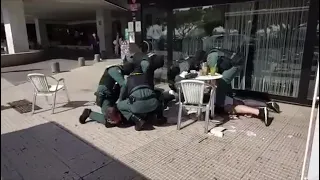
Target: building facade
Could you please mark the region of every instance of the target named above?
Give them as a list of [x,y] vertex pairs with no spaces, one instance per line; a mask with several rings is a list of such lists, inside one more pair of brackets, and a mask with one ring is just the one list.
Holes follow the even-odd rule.
[[[41,45],[41,47],[46,47],[58,44],[59,45],[77,45],[79,42],[72,42],[68,39],[77,39],[86,43],[84,45],[91,46],[87,39],[94,33],[98,35],[100,42],[100,49],[103,54],[113,54],[113,39],[117,31],[118,33],[124,33],[124,29],[127,23],[127,9],[128,9],[126,0],[89,0],[66,0],[68,1],[60,0],[3,0],[1,3],[1,23],[3,24],[4,30],[1,34],[1,46],[5,45],[8,54],[22,53],[29,52],[31,43]],[[30,37],[29,27],[28,30],[26,24],[30,25],[34,25],[36,40],[36,42],[33,42],[34,37]],[[124,28],[113,28],[114,24],[121,24],[118,26]],[[77,31],[77,29],[82,29],[82,32]],[[84,38],[78,38],[81,36],[87,36]]]
[[[234,80],[233,87],[237,89],[267,93],[275,99],[301,104],[310,104],[312,99],[318,54],[319,12],[319,0],[267,0],[245,1],[234,0],[224,1],[220,0],[214,1],[200,0],[196,1],[188,0],[183,1],[175,0],[171,1],[141,0],[134,3],[141,3],[141,10],[133,15],[140,17],[142,22],[142,40],[149,42],[150,46],[157,52],[165,55],[169,64],[185,57],[194,55],[197,50],[203,50],[207,51],[215,47],[219,47],[241,52],[247,58],[243,71]],[[161,37],[153,32],[162,29]]]

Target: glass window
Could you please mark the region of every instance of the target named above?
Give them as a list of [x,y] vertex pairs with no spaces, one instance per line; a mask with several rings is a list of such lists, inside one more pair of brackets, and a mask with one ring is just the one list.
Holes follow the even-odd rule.
[[242,72],[238,74],[232,84],[234,88],[244,89],[290,97],[297,97],[299,90],[299,84],[306,32],[306,28],[308,13],[308,5],[306,1],[296,0],[272,0],[268,1],[253,1],[241,3],[236,3],[213,6],[194,7],[178,9],[174,10],[175,21],[174,42],[174,55],[173,60],[183,59],[187,56],[193,56],[197,50],[203,50],[207,52],[213,48],[218,47],[241,53],[245,56],[245,64]]

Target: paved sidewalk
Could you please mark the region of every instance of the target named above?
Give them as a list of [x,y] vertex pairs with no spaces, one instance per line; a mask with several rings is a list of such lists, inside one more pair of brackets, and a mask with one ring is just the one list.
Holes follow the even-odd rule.
[[[185,116],[185,124],[191,124],[179,131],[176,130],[177,110],[175,106],[165,112],[169,119],[168,125],[147,131],[136,132],[133,127],[125,128],[114,128],[106,129],[103,125],[92,122],[84,125],[79,124],[78,118],[84,108],[100,109],[93,105],[94,97],[93,93],[96,89],[100,77],[106,67],[111,64],[116,64],[120,60],[110,60],[93,65],[79,68],[56,75],[57,78],[64,77],[66,81],[68,89],[72,102],[66,105],[66,99],[63,93],[59,94],[57,100],[58,104],[55,114],[51,114],[50,107],[44,99],[39,98],[37,105],[43,108],[33,115],[19,113],[13,109],[3,109],[1,115],[1,169],[2,179],[23,179],[28,180],[41,179],[45,180],[68,179],[82,179],[89,180],[104,179],[109,180],[122,179],[127,180],[131,179],[138,180],[145,179],[166,180],[184,179],[201,180],[236,180],[241,179],[292,180],[299,179],[301,173],[307,133],[310,108],[281,104],[282,114],[274,114],[275,119],[271,127],[265,127],[259,120],[243,118],[229,121],[222,126],[228,128],[223,138],[214,137],[203,133],[203,122],[194,122]],[[32,101],[32,88],[30,84],[26,83],[14,86],[2,78],[1,83],[1,105],[7,106],[8,102],[24,99]],[[166,84],[159,84],[158,87],[167,88]]]

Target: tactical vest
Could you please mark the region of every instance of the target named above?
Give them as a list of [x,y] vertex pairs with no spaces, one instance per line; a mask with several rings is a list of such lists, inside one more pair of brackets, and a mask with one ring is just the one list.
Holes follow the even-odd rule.
[[120,71],[121,70],[121,66],[119,65],[115,65],[111,66],[107,68],[106,69],[99,82],[99,85],[103,85],[106,86],[107,89],[112,90],[113,90],[114,86],[116,82],[110,75],[108,72],[109,69],[113,67],[119,67]]
[[142,88],[150,88],[151,90],[150,85],[146,74],[140,73],[134,73],[136,74],[132,74],[127,77],[127,85],[129,96],[132,92],[132,90],[138,86]]

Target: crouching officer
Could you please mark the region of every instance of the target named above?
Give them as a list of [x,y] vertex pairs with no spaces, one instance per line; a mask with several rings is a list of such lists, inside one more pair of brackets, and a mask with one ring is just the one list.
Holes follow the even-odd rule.
[[149,86],[154,90],[158,100],[159,100],[159,107],[156,113],[157,117],[153,122],[154,125],[161,125],[166,123],[168,118],[164,117],[163,112],[165,105],[164,96],[163,98],[162,90],[158,89],[154,87],[154,75],[156,70],[164,66],[164,56],[151,53],[150,53],[146,55],[143,53],[135,53],[133,57],[133,63],[135,67],[134,73],[135,72],[144,73],[146,74]]
[[159,107],[159,102],[155,93],[151,86],[150,86],[148,81],[147,74],[143,73],[133,73],[127,77],[126,89],[124,95],[117,105],[118,109],[121,113],[127,120],[135,123],[135,130],[139,131],[142,130],[146,121],[145,117],[149,114],[157,111]]
[[120,122],[113,122],[112,119],[108,117],[109,112],[112,108],[116,106],[116,103],[119,97],[125,90],[125,82],[124,75],[129,75],[133,70],[133,64],[128,62],[127,62],[122,65],[117,65],[106,68],[99,82],[98,90],[95,92],[96,98],[96,103],[101,109],[101,113],[95,112],[89,109],[85,109],[79,119],[80,124],[84,124],[89,117],[92,120],[100,123],[105,124],[106,127],[110,127],[114,126]]

